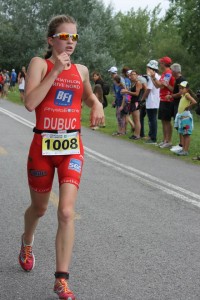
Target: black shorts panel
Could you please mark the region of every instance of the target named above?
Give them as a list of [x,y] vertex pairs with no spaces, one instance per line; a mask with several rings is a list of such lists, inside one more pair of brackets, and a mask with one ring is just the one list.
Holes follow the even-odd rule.
[[174,120],[176,117],[177,112],[178,114],[178,110],[179,102],[181,101],[174,100],[173,105],[173,114]]
[[130,106],[129,112],[131,113],[135,111],[140,109],[139,102],[134,102],[132,103],[131,101]]
[[173,107],[173,103],[171,102],[167,102],[161,101],[160,104],[158,115],[158,119],[160,120],[167,121],[171,121],[171,119],[173,116],[173,111],[174,111]]

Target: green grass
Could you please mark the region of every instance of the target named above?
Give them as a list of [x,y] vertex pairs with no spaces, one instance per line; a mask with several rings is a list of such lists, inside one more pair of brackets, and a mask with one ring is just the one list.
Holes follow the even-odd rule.
[[16,85],[13,90],[14,91],[10,91],[9,89],[8,96],[7,98],[9,98],[7,99],[14,103],[16,103],[20,105],[23,105],[23,103],[20,98],[20,94],[18,88],[18,86]]
[[[131,130],[130,125],[128,125],[127,132],[127,136],[115,137],[111,136],[114,131],[118,130],[117,129],[117,124],[115,114],[115,109],[111,105],[113,98],[110,94],[108,97],[108,105],[105,109],[106,127],[98,130],[103,134],[109,135],[114,138],[125,140],[131,143],[136,144],[143,148],[166,155],[174,157],[174,158],[183,160],[187,162],[196,164],[200,166],[200,161],[192,161],[192,157],[200,155],[200,117],[193,111],[194,123],[194,130],[191,137],[191,141],[189,153],[189,156],[185,157],[179,157],[174,154],[168,149],[161,149],[153,145],[148,145],[144,143],[144,140],[138,140],[136,141],[128,139],[131,134]],[[16,87],[13,91],[8,93],[8,100],[18,104],[23,105],[20,99],[19,92]],[[90,110],[87,106],[83,105],[82,114],[82,126],[89,127],[89,120]],[[158,120],[158,141],[162,141],[162,127],[161,122],[162,121]],[[176,130],[174,128],[173,133],[173,138],[172,140],[174,145],[178,144],[179,140],[179,136]],[[145,118],[145,134],[148,135],[148,128],[147,115]]]
[[[97,131],[110,135],[112,139],[113,138],[123,139],[131,143],[136,144],[144,148],[148,149],[152,151],[161,153],[165,155],[171,156],[178,159],[181,159],[188,162],[200,165],[200,161],[192,161],[192,157],[200,155],[200,117],[197,116],[195,112],[193,113],[194,121],[194,129],[193,133],[191,137],[191,142],[190,147],[189,156],[185,157],[179,157],[174,154],[168,149],[161,149],[153,145],[148,145],[144,143],[143,139],[135,141],[128,138],[131,134],[131,128],[128,124],[127,132],[127,136],[113,137],[111,136],[114,131],[117,131],[117,123],[115,115],[115,109],[111,105],[113,98],[109,94],[108,101],[108,106],[104,109],[106,120],[106,128],[101,128]],[[90,111],[84,104],[82,115],[82,125],[85,127],[89,127],[89,115]],[[173,133],[173,145],[177,145],[179,142],[179,136],[176,130],[174,128]],[[162,125],[160,120],[158,120],[158,142],[162,140]],[[148,121],[146,115],[145,120],[145,134],[148,135]]]

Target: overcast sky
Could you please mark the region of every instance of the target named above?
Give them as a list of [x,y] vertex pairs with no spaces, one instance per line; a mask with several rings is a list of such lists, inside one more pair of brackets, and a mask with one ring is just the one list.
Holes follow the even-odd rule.
[[166,10],[169,6],[169,1],[167,0],[162,0],[164,1],[158,0],[120,0],[103,0],[106,6],[111,3],[115,10],[115,11],[119,11],[120,10],[124,13],[128,11],[132,8],[134,8],[134,10],[138,10],[140,7],[145,10],[146,6],[149,10],[153,10],[157,4],[161,3],[162,13],[162,15],[164,15]]

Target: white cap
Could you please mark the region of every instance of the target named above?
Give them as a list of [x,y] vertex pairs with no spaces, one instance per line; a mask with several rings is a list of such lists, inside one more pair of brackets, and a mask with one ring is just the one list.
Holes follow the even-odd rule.
[[114,66],[112,67],[107,71],[113,73],[117,73],[118,69]]
[[147,67],[151,68],[152,69],[158,70],[159,69],[158,64],[159,63],[155,60],[151,60],[150,62],[149,60],[149,64],[148,62]]
[[15,72],[15,69],[12,69],[12,72]]
[[189,85],[187,81],[182,81],[179,85],[182,87],[188,87]]
[[129,70],[125,73],[129,75],[130,75],[130,74],[132,71],[133,70]]
[[171,68],[172,71],[179,73],[181,72],[181,65],[177,63],[173,63],[175,64],[172,64],[170,68]]

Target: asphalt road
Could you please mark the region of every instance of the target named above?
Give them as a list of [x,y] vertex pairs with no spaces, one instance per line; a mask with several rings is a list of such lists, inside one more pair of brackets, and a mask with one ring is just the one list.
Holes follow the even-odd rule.
[[[184,162],[177,158],[172,158],[137,146],[136,142],[128,142],[83,128],[82,133],[85,146],[85,164],[76,207],[76,238],[70,272],[70,287],[74,292],[78,300],[130,300],[200,300],[200,225],[199,167]],[[24,212],[30,201],[26,175],[26,159],[33,133],[34,113],[27,112],[24,107],[15,105],[5,100],[0,100],[0,198],[1,208],[0,229],[1,233],[0,254],[0,299],[54,300],[58,298],[53,292],[55,258],[54,241],[57,225],[56,215],[58,188],[56,175],[48,210],[45,216],[41,219],[35,235],[34,252],[36,259],[36,265],[33,271],[29,273],[23,272],[18,265],[18,255],[20,247],[20,240],[23,229],[23,218]]]

